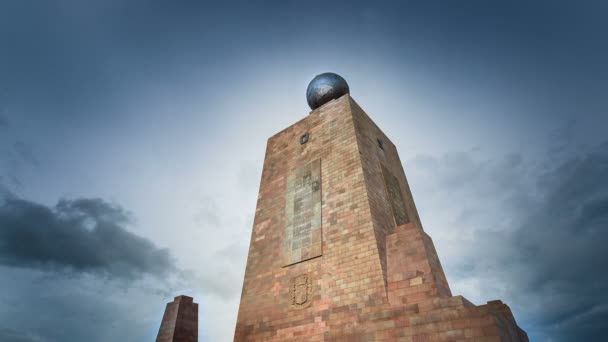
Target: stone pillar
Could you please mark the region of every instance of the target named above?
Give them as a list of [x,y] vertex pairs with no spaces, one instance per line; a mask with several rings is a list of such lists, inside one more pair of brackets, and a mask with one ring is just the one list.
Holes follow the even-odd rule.
[[431,238],[423,229],[396,147],[349,95],[345,94],[311,111],[308,116],[273,136],[268,140],[235,333],[236,341],[527,341],[527,336],[517,325],[509,308],[498,301],[477,307],[459,295],[453,297]]
[[198,342],[198,304],[193,302],[193,298],[182,295],[174,298],[174,301],[167,304],[166,308],[156,340],[156,342]]

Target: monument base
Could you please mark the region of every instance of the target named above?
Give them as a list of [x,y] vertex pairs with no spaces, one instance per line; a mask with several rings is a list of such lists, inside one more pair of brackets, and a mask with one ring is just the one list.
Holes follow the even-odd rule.
[[475,306],[460,295],[448,298],[437,298],[410,305],[405,305],[374,311],[359,317],[360,321],[350,325],[329,329],[322,336],[314,334],[317,329],[311,329],[311,335],[304,337],[304,331],[283,331],[278,334],[276,340],[305,341],[405,341],[409,342],[424,341],[473,341],[482,342],[529,341],[526,333],[518,327],[508,306],[499,301],[493,301],[483,305]]
[[396,227],[393,233],[386,236],[387,281],[385,296],[363,298],[356,304],[334,307],[330,304],[336,298],[326,298],[322,295],[306,309],[295,316],[271,327],[264,322],[251,326],[237,325],[235,341],[400,341],[411,342],[426,341],[529,342],[528,336],[517,324],[509,307],[499,300],[491,301],[484,305],[476,306],[461,296],[452,296],[440,266],[434,262],[438,260],[431,237],[410,223]]

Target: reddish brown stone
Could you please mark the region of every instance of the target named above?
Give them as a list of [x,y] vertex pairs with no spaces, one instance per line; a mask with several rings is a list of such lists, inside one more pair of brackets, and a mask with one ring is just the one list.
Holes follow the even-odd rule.
[[193,298],[184,295],[175,297],[173,302],[168,303],[160,326],[156,341],[159,342],[198,342],[198,304],[193,302]]
[[[310,115],[272,137],[268,141],[234,341],[528,341],[527,335],[518,327],[508,306],[497,300],[477,307],[462,297],[452,295],[431,238],[424,231],[395,146],[348,94],[311,111]],[[305,220],[318,218],[311,209],[316,200],[309,200],[308,184],[318,179],[321,193],[321,223]],[[303,172],[313,162],[320,163],[320,174],[311,178]],[[293,195],[294,184],[304,184],[303,191]],[[300,138],[307,133],[308,140],[302,143]]]

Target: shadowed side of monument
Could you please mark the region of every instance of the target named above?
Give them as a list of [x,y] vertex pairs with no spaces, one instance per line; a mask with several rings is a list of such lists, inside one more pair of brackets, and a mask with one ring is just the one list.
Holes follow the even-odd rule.
[[[424,231],[396,147],[347,93],[338,98],[328,97],[305,118],[270,138],[267,146],[235,334],[236,341],[528,341],[526,333],[518,327],[508,306],[497,300],[477,307],[461,296],[453,297],[432,240]],[[333,94],[324,88],[334,82],[344,89],[343,79],[333,77],[321,83],[322,92],[308,92]]]
[[156,342],[198,342],[198,304],[193,302],[193,298],[182,295],[174,298],[174,301],[167,304],[166,308],[156,340]]

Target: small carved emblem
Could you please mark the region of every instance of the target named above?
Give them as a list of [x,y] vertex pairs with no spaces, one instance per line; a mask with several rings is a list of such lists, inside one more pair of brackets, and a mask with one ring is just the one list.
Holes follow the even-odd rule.
[[291,284],[290,291],[290,298],[291,306],[295,308],[302,308],[310,305],[312,298],[312,280],[310,274],[305,274],[297,276],[293,279]]

